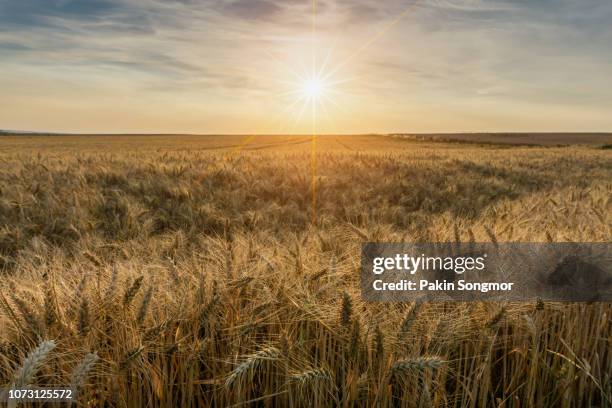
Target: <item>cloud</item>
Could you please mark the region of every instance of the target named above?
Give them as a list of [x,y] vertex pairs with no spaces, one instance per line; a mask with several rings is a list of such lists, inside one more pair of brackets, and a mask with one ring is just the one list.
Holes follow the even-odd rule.
[[[612,108],[612,92],[607,84],[612,55],[609,45],[612,41],[612,3],[608,0],[539,0],[317,0],[318,43],[323,56],[329,47],[339,60],[376,38],[347,68],[370,79],[354,86],[380,103],[380,111],[395,109],[407,100],[435,100],[458,104],[470,98],[501,101],[518,105],[523,102],[554,104],[597,104]],[[192,101],[206,101],[211,109],[221,100],[271,95],[282,90],[273,88],[277,69],[269,54],[281,57],[296,69],[310,56],[312,20],[312,2],[305,0],[0,0],[0,65],[5,79],[0,78],[0,86],[16,88],[7,78],[22,78],[23,82],[52,83],[59,78],[82,92],[103,83],[121,90],[118,95],[141,95],[145,99],[164,95],[169,100],[180,97]],[[376,35],[408,8],[408,13],[381,37]]]
[[112,1],[106,0],[66,0],[62,1],[54,0],[22,0],[18,1],[2,0],[0,3],[0,22],[3,30],[21,26],[49,26],[49,17],[59,17],[69,19],[74,19],[94,21],[102,16],[107,14],[113,11],[117,8],[118,4]]
[[11,51],[27,51],[31,50],[31,48],[25,45],[19,43],[13,42],[0,42],[0,50]]
[[346,16],[345,21],[349,23],[360,23],[376,21],[383,17],[383,9],[379,6],[362,2],[345,2],[341,10]]
[[235,0],[222,5],[222,11],[232,16],[249,20],[271,20],[283,10],[281,6],[275,2],[267,0]]

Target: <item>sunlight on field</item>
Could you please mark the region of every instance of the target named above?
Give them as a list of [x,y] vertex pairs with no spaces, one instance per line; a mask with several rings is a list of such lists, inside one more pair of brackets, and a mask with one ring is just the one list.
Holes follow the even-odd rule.
[[[484,242],[609,241],[611,224],[612,156],[598,146],[520,147],[431,142],[379,136],[322,136],[317,140],[317,220],[311,220],[311,149],[309,136],[229,137],[163,136],[56,137],[4,137],[0,143],[0,382],[9,384],[24,358],[43,339],[57,339],[57,356],[40,355],[37,383],[72,383],[83,387],[83,400],[95,405],[140,406],[229,406],[255,400],[277,406],[391,406],[401,398],[406,406],[497,406],[515,398],[535,406],[603,406],[609,403],[610,344],[610,304],[527,304],[459,303],[378,304],[362,302],[359,286],[359,255],[362,242],[422,242],[475,241]],[[75,379],[73,372],[89,352],[96,352],[100,360]]]

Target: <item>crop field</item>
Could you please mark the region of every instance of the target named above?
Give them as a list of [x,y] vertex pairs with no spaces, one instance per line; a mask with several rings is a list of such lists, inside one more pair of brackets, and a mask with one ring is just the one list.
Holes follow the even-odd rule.
[[217,406],[314,407],[439,407],[612,406],[611,304],[452,302],[368,303],[360,295],[360,251],[363,242],[609,242],[612,232],[612,154],[603,143],[563,146],[520,146],[424,140],[383,136],[180,136],[20,136],[0,136],[0,386],[70,386],[79,391],[77,406],[160,407]]
[[417,140],[449,142],[460,142],[483,143],[506,145],[545,146],[591,145],[608,145],[612,139],[612,134],[608,133],[494,133],[490,134],[474,133],[454,133],[452,134],[419,134],[415,135],[407,134],[402,134],[392,135],[395,137]]

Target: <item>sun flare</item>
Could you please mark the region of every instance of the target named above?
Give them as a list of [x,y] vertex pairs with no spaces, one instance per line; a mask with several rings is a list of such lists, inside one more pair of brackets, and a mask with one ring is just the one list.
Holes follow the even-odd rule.
[[325,89],[325,85],[323,81],[319,78],[315,77],[307,80],[304,85],[304,93],[307,98],[311,100],[315,100],[324,95]]
[[336,61],[336,47],[320,48],[315,40],[312,45],[312,49],[305,47],[290,48],[278,53],[268,52],[267,56],[277,65],[277,76],[276,80],[281,86],[277,95],[281,108],[273,120],[279,122],[279,129],[289,133],[295,133],[298,129],[316,134],[321,127],[335,126],[335,121],[339,118],[338,114],[345,115],[347,98],[351,96],[350,89],[346,86],[358,78],[348,75],[352,72],[344,60]]

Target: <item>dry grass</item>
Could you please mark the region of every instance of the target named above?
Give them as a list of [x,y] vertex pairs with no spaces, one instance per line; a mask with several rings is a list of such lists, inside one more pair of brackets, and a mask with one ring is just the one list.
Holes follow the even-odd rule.
[[224,406],[241,405],[282,406],[609,406],[612,383],[610,304],[503,304],[474,303],[368,304],[361,300],[359,290],[360,245],[364,241],[610,241],[612,160],[609,151],[588,147],[546,148],[504,148],[438,144],[361,136],[319,138],[316,223],[311,218],[311,155],[308,137],[261,138],[239,150],[240,138],[100,138],[2,138],[0,147],[0,385],[21,381],[27,365],[28,380],[39,385],[70,385],[81,389],[80,404],[115,406]]

